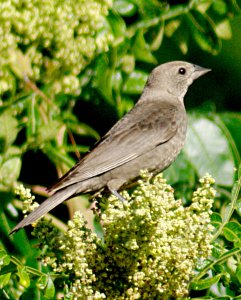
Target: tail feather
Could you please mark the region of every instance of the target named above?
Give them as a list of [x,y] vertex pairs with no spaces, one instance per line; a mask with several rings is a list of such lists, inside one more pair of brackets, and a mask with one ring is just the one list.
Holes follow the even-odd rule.
[[76,184],[75,184],[68,187],[58,191],[46,200],[38,207],[25,218],[21,221],[14,227],[10,233],[11,234],[26,226],[31,224],[54,208],[55,207],[75,194],[77,189]]

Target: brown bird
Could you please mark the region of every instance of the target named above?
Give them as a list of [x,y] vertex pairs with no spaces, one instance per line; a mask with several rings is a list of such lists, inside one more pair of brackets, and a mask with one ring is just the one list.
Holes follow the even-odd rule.
[[139,100],[133,108],[107,132],[107,133],[95,146],[92,150],[61,178],[56,184],[48,189],[54,194],[43,202],[37,209],[32,212],[17,225],[11,232],[12,233],[32,223],[45,214],[64,201],[80,193],[84,193],[97,191],[106,186],[112,194],[116,195],[121,200],[125,200],[119,195],[118,191],[122,186],[138,177],[141,169],[146,169],[152,172],[156,173],[165,169],[174,161],[184,144],[187,126],[187,117],[183,101],[183,98],[192,82],[199,77],[211,70],[190,63],[179,61],[175,61],[160,65],[153,70],[148,79],[142,94]]

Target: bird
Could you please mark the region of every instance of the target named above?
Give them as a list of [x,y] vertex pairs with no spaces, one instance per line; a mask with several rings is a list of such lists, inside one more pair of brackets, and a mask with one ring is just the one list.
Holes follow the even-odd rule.
[[52,186],[47,190],[53,194],[44,201],[33,211],[13,228],[10,234],[32,223],[50,211],[62,202],[82,193],[96,192],[104,188],[117,197],[122,201],[125,201],[118,191],[121,188],[132,181],[139,177],[140,171],[145,169],[155,174],[164,170],[173,163],[184,145],[187,128],[187,115],[184,104],[184,97],[190,85],[198,78],[212,70],[184,61],[173,61],[159,65],[153,69],[148,78],[142,93],[139,99],[133,108],[123,117],[104,135],[84,157]]

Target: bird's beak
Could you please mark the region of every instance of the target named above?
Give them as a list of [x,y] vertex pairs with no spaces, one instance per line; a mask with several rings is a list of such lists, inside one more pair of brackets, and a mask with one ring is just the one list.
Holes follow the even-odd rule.
[[194,66],[195,68],[193,75],[193,80],[195,80],[201,76],[202,76],[207,73],[211,71],[211,69],[204,68],[197,65]]

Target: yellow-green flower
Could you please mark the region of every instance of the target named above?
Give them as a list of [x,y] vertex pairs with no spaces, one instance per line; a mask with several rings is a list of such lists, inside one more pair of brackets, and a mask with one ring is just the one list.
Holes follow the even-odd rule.
[[[0,95],[5,92],[14,90],[15,86],[16,76],[22,80],[26,75],[35,81],[47,84],[52,83],[54,93],[65,93],[78,94],[80,91],[80,84],[78,75],[89,62],[100,52],[108,50],[108,46],[113,38],[107,26],[105,18],[113,2],[109,0],[87,0],[77,1],[71,0],[67,1],[53,0],[48,1],[34,0],[36,1],[26,0],[18,1],[12,0],[0,1],[0,21],[1,25],[0,32]],[[22,55],[18,55],[21,50]]]

